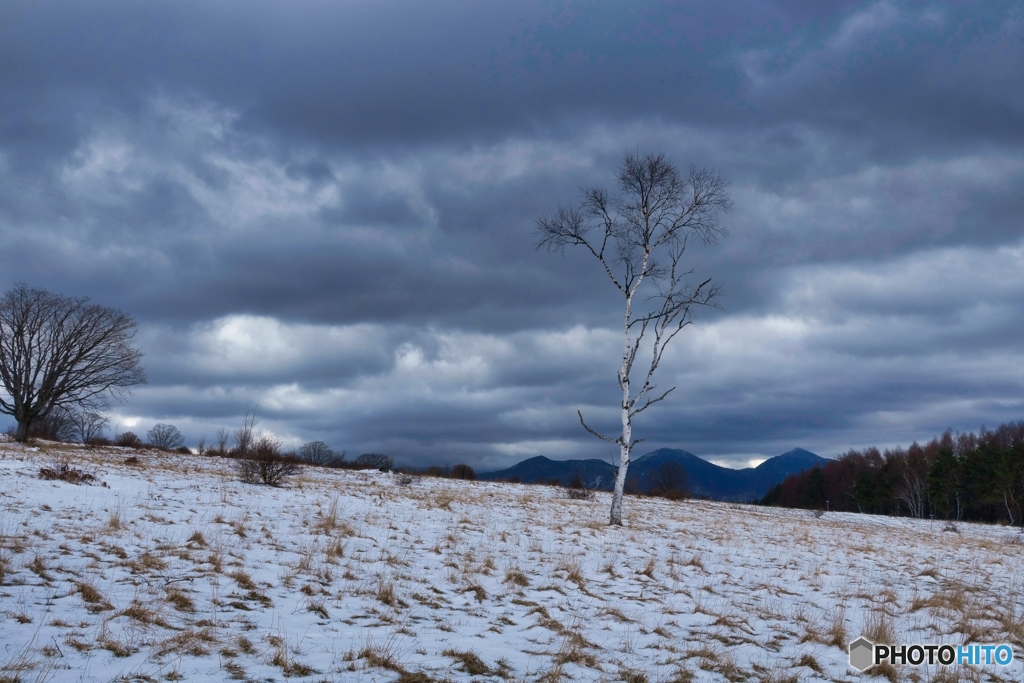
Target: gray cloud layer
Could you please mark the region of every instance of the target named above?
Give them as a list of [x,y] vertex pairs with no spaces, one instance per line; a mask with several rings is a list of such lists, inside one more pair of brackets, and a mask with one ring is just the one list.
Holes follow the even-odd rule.
[[1022,210],[1024,206],[1024,14],[1016,3],[654,3],[607,8],[596,3],[305,3],[24,3],[0,9],[0,258],[7,278],[117,306],[138,318],[151,382],[115,415],[122,429],[172,420],[194,439],[234,425],[246,401],[260,401],[266,426],[294,443],[320,437],[352,453],[384,449],[409,462],[462,460],[493,467],[533,454],[604,456],[607,449],[582,433],[573,415],[577,407],[614,426],[617,303],[612,289],[584,254],[552,255],[534,250],[533,219],[575,199],[580,186],[607,185],[625,150],[662,150],[677,162],[713,166],[733,182],[729,240],[691,254],[696,273],[725,282],[724,310],[704,313],[673,350],[662,383],[680,386],[671,400],[645,414],[638,427],[651,446],[674,445],[735,465],[800,445],[827,455],[868,443],[892,444],[1021,417]]

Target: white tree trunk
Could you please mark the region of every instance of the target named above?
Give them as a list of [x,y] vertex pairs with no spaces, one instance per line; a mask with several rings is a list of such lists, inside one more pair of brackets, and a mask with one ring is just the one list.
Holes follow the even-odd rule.
[[630,378],[631,339],[630,330],[632,296],[626,296],[626,303],[624,338],[624,352],[622,364],[619,375],[619,381],[622,392],[621,414],[622,432],[619,440],[620,450],[619,465],[613,495],[610,517],[610,524],[622,526],[622,505],[625,482],[630,461],[631,441],[631,411]]
[[613,495],[610,518],[610,524],[617,525],[622,525],[622,505],[626,475],[629,463],[629,448],[625,445],[620,445],[620,462],[614,488]]

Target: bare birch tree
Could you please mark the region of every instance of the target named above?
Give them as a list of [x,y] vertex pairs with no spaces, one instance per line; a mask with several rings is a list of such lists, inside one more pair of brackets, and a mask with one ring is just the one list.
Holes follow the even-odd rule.
[[[709,279],[691,283],[692,270],[685,269],[681,260],[691,240],[710,245],[726,233],[719,225],[719,216],[731,207],[726,182],[716,173],[691,166],[685,178],[662,154],[627,153],[617,176],[618,193],[612,194],[603,189],[584,189],[579,207],[561,208],[536,222],[540,247],[562,252],[566,246],[581,246],[598,261],[624,300],[623,324],[624,342],[621,365],[617,375],[621,396],[621,433],[613,438],[591,428],[578,410],[581,426],[595,437],[619,445],[619,462],[611,507],[610,524],[622,525],[622,499],[632,448],[643,440],[632,438],[632,420],[650,406],[663,400],[675,387],[660,392],[653,380],[667,346],[683,328],[692,323],[692,309],[697,306],[714,306],[721,289]],[[638,311],[640,301],[652,303],[649,309]],[[639,389],[634,387],[634,371],[638,370]],[[650,295],[639,299],[642,285]]]

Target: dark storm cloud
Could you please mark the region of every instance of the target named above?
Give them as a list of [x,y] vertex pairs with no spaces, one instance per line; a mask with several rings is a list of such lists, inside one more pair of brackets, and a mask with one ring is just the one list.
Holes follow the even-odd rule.
[[664,367],[663,383],[680,389],[640,422],[651,447],[669,444],[736,463],[801,445],[834,454],[853,444],[888,443],[1020,417],[1020,339],[1024,189],[1024,14],[1015,3],[512,3],[23,3],[0,8],[0,264],[9,278],[123,307],[138,319],[151,383],[115,412],[119,428],[143,429],[156,420],[175,420],[192,439],[229,425],[248,400],[260,400],[265,425],[293,443],[317,437],[354,450],[385,450],[410,461],[462,459],[496,467],[532,454],[605,456],[577,426],[577,407],[604,428],[615,428],[616,293],[585,254],[536,252],[533,219],[577,199],[580,186],[609,186],[624,150],[664,150],[675,162],[712,166],[730,180],[735,209],[724,221],[732,235],[716,247],[692,250],[695,275],[725,281],[724,311],[703,311]]
[[73,104],[65,116],[86,107],[137,112],[155,91],[192,93],[243,112],[243,122],[320,145],[331,140],[369,150],[382,144],[493,139],[585,119],[628,119],[641,116],[759,127],[798,120],[859,134],[866,126],[903,135],[911,128],[954,137],[1011,138],[1019,143],[1019,82],[1022,58],[1011,4],[983,3],[936,7],[821,3],[751,3],[611,5],[596,3],[343,3],[168,3],[159,7],[129,2],[16,4],[6,11],[3,89],[14,106],[10,122],[41,130],[56,117],[55,103]]

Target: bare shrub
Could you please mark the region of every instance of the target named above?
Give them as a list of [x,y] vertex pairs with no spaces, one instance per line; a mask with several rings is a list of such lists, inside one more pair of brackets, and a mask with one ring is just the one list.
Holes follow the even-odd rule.
[[216,447],[210,450],[223,457],[228,453],[228,444],[230,440],[230,435],[227,429],[221,428],[218,431],[216,439]]
[[587,487],[579,470],[574,470],[566,490],[568,498],[576,500],[588,500],[593,498],[593,491]]
[[122,447],[138,448],[142,446],[142,441],[133,431],[126,431],[117,435],[114,440],[114,445]]
[[255,438],[254,430],[257,422],[257,404],[250,403],[246,405],[245,412],[243,416],[243,424],[241,428],[235,431],[233,437],[235,445],[235,452],[240,457],[246,456],[253,445]]
[[461,480],[476,481],[476,476],[475,471],[471,466],[460,463],[455,465],[451,469],[451,478]]
[[353,463],[354,469],[377,469],[383,471],[388,471],[392,470],[394,466],[393,459],[389,456],[385,454],[371,453],[364,453],[357,457]]
[[93,475],[80,469],[72,467],[68,456],[60,456],[52,461],[49,466],[40,468],[38,475],[40,479],[49,480],[59,480],[78,485],[85,484],[92,484],[98,482],[98,479]]
[[268,435],[263,435],[254,441],[246,452],[240,453],[235,465],[240,478],[244,483],[280,486],[287,477],[297,474],[301,469],[300,463],[294,456],[283,454],[281,450],[281,442]]
[[650,474],[654,485],[651,494],[672,499],[681,499],[686,497],[689,481],[689,477],[684,465],[678,462],[668,461],[661,464]]

